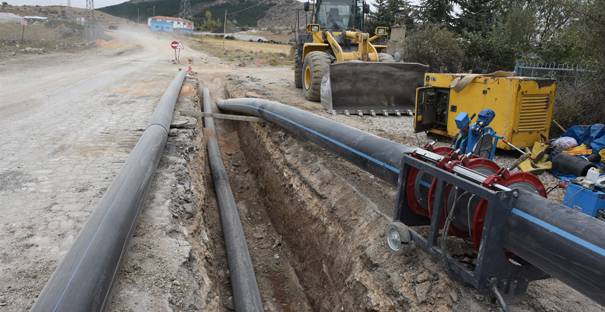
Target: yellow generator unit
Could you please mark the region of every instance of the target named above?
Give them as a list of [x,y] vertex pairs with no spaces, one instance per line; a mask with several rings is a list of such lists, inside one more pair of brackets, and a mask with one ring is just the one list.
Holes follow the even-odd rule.
[[[541,140],[540,133],[548,138],[552,114],[556,85],[556,81],[552,79],[521,77],[504,77],[475,75],[471,77],[467,74],[444,74],[426,73],[424,87],[418,88],[416,94],[416,114],[414,126],[415,132],[428,131],[429,135],[453,138],[459,130],[456,125],[455,118],[461,112],[465,112],[471,115],[487,108],[492,109],[496,115],[490,126],[500,135],[515,146],[522,148],[527,146],[531,147],[535,141]],[[511,148],[500,140],[496,146],[502,150]],[[465,84],[454,86],[462,80],[466,80]]]

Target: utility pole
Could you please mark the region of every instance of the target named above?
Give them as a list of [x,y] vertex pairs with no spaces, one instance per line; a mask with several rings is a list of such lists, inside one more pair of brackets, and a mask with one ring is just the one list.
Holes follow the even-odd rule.
[[227,10],[226,8],[225,13],[224,27],[223,42],[223,50],[225,50],[225,45],[226,29],[227,14]]
[[67,0],[67,14],[66,18],[70,21],[71,21],[71,0]]
[[92,41],[94,37],[94,27],[95,23],[94,10],[94,0],[87,0],[87,9],[86,13],[87,23],[89,25],[85,26],[88,28],[86,34],[86,39]]
[[153,6],[153,16],[155,16],[155,6]]
[[191,14],[191,9],[190,0],[181,0],[181,3],[179,13],[179,17],[185,19],[187,19]]

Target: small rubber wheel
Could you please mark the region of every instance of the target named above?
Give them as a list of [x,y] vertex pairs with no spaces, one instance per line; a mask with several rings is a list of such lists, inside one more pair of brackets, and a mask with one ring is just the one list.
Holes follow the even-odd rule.
[[394,57],[389,54],[385,53],[378,53],[379,61],[380,62],[390,63],[394,63],[396,62],[394,58]]
[[325,70],[330,64],[330,58],[328,54],[324,52],[315,51],[307,54],[303,63],[303,70],[302,75],[303,81],[302,86],[306,100],[318,102],[320,101],[320,93],[321,83]]
[[412,247],[412,242],[409,228],[404,224],[400,222],[393,222],[388,225],[386,229],[385,236],[388,248],[393,254],[398,255],[403,255],[408,254]]

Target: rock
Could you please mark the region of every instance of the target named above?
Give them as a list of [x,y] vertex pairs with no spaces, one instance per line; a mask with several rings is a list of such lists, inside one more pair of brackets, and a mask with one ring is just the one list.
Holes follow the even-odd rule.
[[458,302],[459,298],[459,297],[455,291],[451,291],[449,294],[449,295],[452,300],[452,301],[457,302]]
[[274,256],[275,259],[278,260],[279,260],[280,257],[279,254],[276,253]]
[[175,286],[181,286],[180,282],[177,280],[175,280],[171,283]]
[[474,294],[475,299],[478,301],[484,301],[484,296],[479,294]]
[[178,130],[176,129],[170,129],[168,136],[173,137],[179,136],[178,135]]
[[415,287],[416,296],[420,303],[426,302],[428,294],[430,292],[432,285],[430,281],[427,281]]
[[404,274],[403,272],[403,277],[406,282],[410,282],[414,280],[418,275],[418,273],[412,272],[405,272]]
[[255,233],[254,232],[253,237],[257,239],[262,239],[264,238],[264,234],[262,233]]
[[25,48],[25,52],[30,53],[44,53],[44,49],[35,48],[27,47]]
[[192,129],[196,128],[197,124],[189,121],[187,120],[176,120],[171,123],[170,128],[183,129]]
[[224,306],[228,309],[231,310],[235,310],[235,307],[233,301],[233,297],[231,296],[224,302]]
[[431,272],[433,274],[437,273],[439,270],[436,263],[435,263],[429,258],[428,258],[424,260],[423,263],[424,268]]
[[428,271],[426,271],[417,276],[416,281],[416,282],[421,283],[422,283],[428,280],[433,278],[433,275]]

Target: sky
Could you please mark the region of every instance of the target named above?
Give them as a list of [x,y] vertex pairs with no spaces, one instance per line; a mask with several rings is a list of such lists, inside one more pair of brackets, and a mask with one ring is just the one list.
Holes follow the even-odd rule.
[[[67,0],[2,0],[12,5],[39,5],[43,6],[54,5],[67,5]],[[94,4],[95,8],[99,8],[126,2],[128,2],[124,0],[94,0]],[[71,7],[86,8],[86,0],[71,0]],[[413,0],[412,3],[417,3],[421,0]],[[369,3],[373,4],[374,0],[368,0]],[[307,2],[305,0],[300,2]]]

